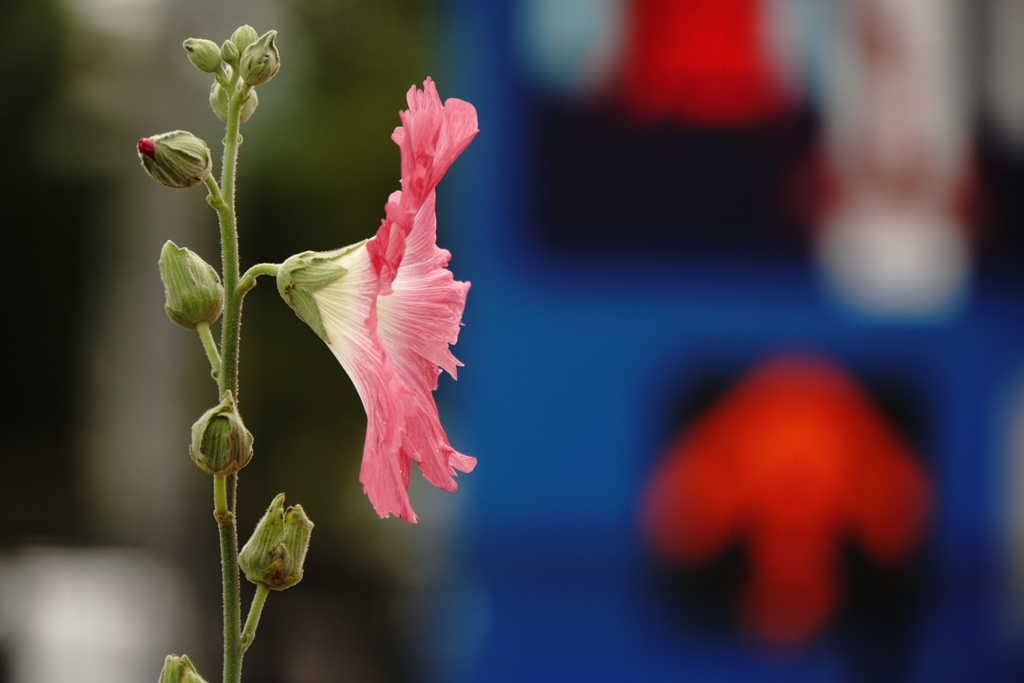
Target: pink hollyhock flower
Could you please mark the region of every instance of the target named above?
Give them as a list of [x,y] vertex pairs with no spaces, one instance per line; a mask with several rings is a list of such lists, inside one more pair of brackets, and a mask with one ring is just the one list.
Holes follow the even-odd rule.
[[402,190],[391,195],[385,207],[386,216],[374,238],[331,252],[307,252],[291,257],[279,268],[278,290],[299,316],[321,336],[353,380],[368,417],[360,480],[377,513],[383,518],[392,514],[409,521],[417,521],[407,491],[413,460],[432,485],[454,492],[456,471],[471,472],[477,461],[453,449],[442,427],[433,395],[442,368],[454,378],[459,364],[448,348],[456,343],[470,283],[455,281],[447,266],[451,253],[436,246],[435,187],[449,166],[478,132],[475,107],[455,98],[442,103],[429,77],[420,91],[413,85],[408,94],[409,109],[400,113],[402,124],[392,135],[401,152]]

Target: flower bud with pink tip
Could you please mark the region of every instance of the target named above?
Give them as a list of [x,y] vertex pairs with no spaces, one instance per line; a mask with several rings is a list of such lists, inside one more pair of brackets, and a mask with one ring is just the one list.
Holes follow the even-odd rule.
[[179,189],[193,187],[202,183],[209,177],[212,171],[212,155],[206,143],[189,132],[178,130],[154,136],[140,139],[137,144],[138,154],[143,167],[149,175],[166,186]]

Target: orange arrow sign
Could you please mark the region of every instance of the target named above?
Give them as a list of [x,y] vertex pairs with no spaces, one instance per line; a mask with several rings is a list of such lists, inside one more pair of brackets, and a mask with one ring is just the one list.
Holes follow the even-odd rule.
[[753,573],[742,597],[742,621],[757,636],[773,642],[797,643],[806,640],[823,627],[840,600],[837,572],[839,542],[848,536],[858,540],[870,557],[883,564],[898,565],[913,551],[923,532],[930,503],[929,487],[922,467],[854,382],[830,363],[807,359],[772,360],[754,371],[678,438],[655,473],[644,500],[644,525],[657,554],[674,563],[698,563],[712,558],[728,544],[741,538],[745,542]]

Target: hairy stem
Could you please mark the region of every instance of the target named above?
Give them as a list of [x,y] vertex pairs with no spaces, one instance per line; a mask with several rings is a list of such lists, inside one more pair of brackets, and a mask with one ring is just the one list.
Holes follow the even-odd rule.
[[262,584],[257,584],[256,592],[254,596],[242,635],[241,640],[241,645],[243,653],[248,649],[255,637],[256,631],[263,607],[269,592],[269,588]]
[[233,484],[229,479],[234,479],[234,475],[214,475],[215,518],[218,524],[222,562],[223,597],[224,603],[224,683],[239,683],[241,679],[241,669],[242,655],[240,625],[240,597],[239,576],[237,560],[238,550],[236,519],[233,510]]
[[281,264],[262,263],[253,266],[247,270],[241,278],[239,285],[240,295],[243,296],[251,289],[255,286],[256,278],[261,275],[270,275],[277,276]]
[[225,294],[224,310],[221,332],[221,370],[218,380],[221,395],[230,390],[238,397],[238,365],[242,298],[238,290],[238,284],[240,280],[237,225],[235,211],[235,177],[237,165],[238,149],[240,143],[239,126],[240,105],[233,98],[229,106],[227,132],[225,139],[221,187],[221,203],[217,210],[220,225],[222,254],[222,276]]
[[211,366],[212,373],[215,379],[219,377],[220,369],[220,355],[208,322],[201,322],[197,324],[196,328]]
[[[221,329],[220,360],[217,379],[221,399],[228,390],[238,397],[238,367],[242,301],[244,292],[239,289],[239,259],[237,221],[235,211],[235,182],[240,134],[240,111],[243,97],[234,96],[229,103],[220,188],[215,196],[214,185],[208,184],[211,190],[210,203],[217,212],[220,226],[222,255],[222,276],[225,298]],[[240,683],[243,652],[241,641],[241,611],[236,507],[237,474],[228,476],[215,475],[215,515],[219,529],[222,569],[224,642],[223,683]],[[241,93],[247,92],[248,86],[242,86]]]

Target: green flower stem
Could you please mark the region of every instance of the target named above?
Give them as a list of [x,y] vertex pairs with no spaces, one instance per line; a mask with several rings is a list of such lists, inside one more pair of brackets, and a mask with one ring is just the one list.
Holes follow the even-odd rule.
[[240,104],[232,99],[229,105],[227,134],[225,138],[221,188],[221,207],[216,207],[220,223],[222,250],[222,276],[225,294],[221,347],[222,362],[218,385],[222,396],[229,389],[238,397],[238,364],[241,317],[241,298],[238,288],[240,278],[239,269],[238,240],[235,210],[235,179],[239,142],[239,120]]
[[256,282],[256,278],[261,275],[270,275],[277,276],[281,264],[262,263],[253,266],[247,270],[241,278],[239,285],[240,294],[243,295],[253,288]]
[[238,550],[236,518],[233,512],[235,475],[214,475],[215,517],[218,523],[222,563],[222,577],[224,589],[224,683],[241,683],[241,673],[242,653],[240,627],[240,598],[239,575],[237,560]]
[[219,210],[225,206],[221,193],[220,188],[215,178],[211,175],[206,177],[204,181],[209,191],[207,201],[215,210]]
[[[214,182],[206,181],[210,192],[209,203],[217,211],[221,236],[222,260],[222,278],[225,294],[224,311],[221,323],[220,365],[217,379],[221,399],[228,390],[238,397],[238,365],[242,301],[244,292],[239,289],[239,260],[237,224],[235,210],[235,182],[238,153],[241,138],[239,133],[242,98],[234,95],[229,102],[220,187]],[[236,501],[237,475],[223,476],[215,475],[215,514],[219,528],[223,581],[224,652],[223,667],[223,683],[241,683],[243,649],[241,643],[241,606],[239,578],[237,520],[234,513]],[[237,77],[237,71],[230,84],[233,90]],[[246,92],[249,86],[243,86],[242,91]]]
[[241,638],[241,645],[243,653],[248,649],[255,637],[256,631],[262,611],[264,605],[270,589],[265,585],[261,584],[257,584],[256,590]]
[[220,370],[220,355],[210,327],[207,322],[199,322],[195,328],[198,333],[211,366],[211,370],[214,378],[218,378]]

